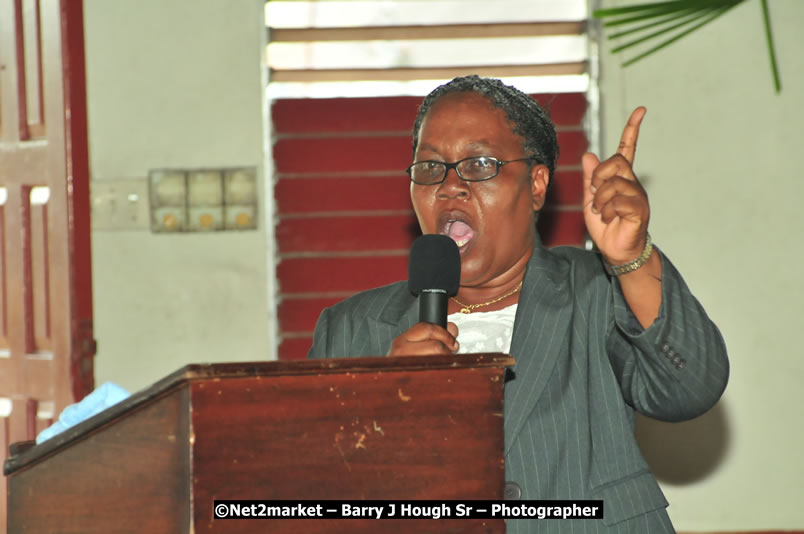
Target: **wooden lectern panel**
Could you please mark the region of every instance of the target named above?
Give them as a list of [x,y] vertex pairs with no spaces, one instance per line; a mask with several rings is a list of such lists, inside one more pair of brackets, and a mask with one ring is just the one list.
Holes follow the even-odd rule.
[[153,402],[134,410],[108,427],[102,427],[71,446],[11,475],[9,479],[8,513],[8,533],[37,532],[45,533],[134,532],[133,527],[139,532],[189,532],[189,519],[177,503],[189,501],[188,481],[190,469],[186,452],[188,420],[186,408],[189,395],[186,387],[173,391]]
[[322,520],[213,519],[213,500],[223,500],[443,500],[502,499],[504,483],[502,402],[504,367],[514,361],[503,355],[373,358],[190,366],[59,436],[8,460],[4,468],[9,477],[9,532],[108,533],[137,531],[153,533],[250,532],[504,532],[503,520]]

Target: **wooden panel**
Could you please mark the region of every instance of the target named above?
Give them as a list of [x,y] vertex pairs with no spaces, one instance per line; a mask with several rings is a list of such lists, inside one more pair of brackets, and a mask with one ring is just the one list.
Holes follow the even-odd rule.
[[[212,521],[212,499],[268,499],[501,499],[504,485],[502,404],[503,367],[513,365],[512,358],[488,355],[444,356],[298,362],[257,362],[189,366],[43,444],[10,459],[3,467],[9,482],[10,532],[52,532],[82,534],[225,532],[376,532],[376,521],[314,522]],[[383,523],[382,532],[408,532],[412,525],[419,532],[503,532],[504,521],[427,521]]]
[[401,81],[424,80],[448,80],[458,76],[474,74],[481,76],[499,78],[522,76],[548,76],[581,75],[586,73],[586,63],[582,61],[562,63],[514,65],[483,65],[452,67],[427,67],[417,68],[401,67],[397,68],[341,69],[272,69],[270,74],[271,82],[313,82],[336,81]]
[[323,173],[365,171],[396,171],[402,173],[410,164],[412,150],[411,139],[409,135],[385,136],[338,138],[287,139],[280,139],[274,146],[274,158],[278,173],[318,172]]
[[407,279],[408,259],[406,255],[394,256],[309,258],[286,259],[281,261],[277,269],[278,276],[282,293],[310,293],[340,291],[358,291]]
[[21,253],[22,263],[21,281],[22,299],[16,303],[21,305],[21,313],[23,330],[21,334],[24,340],[24,353],[31,353],[35,351],[34,301],[33,278],[33,249],[31,223],[31,209],[30,198],[33,187],[29,185],[20,187],[21,197],[19,220],[22,240],[19,249]]
[[404,215],[333,217],[294,218],[281,220],[276,232],[279,249],[282,254],[294,252],[324,252],[401,250],[406,252],[420,233],[417,220],[414,214]]
[[[64,112],[68,118],[64,128],[64,143],[69,149],[69,158],[64,179],[51,186],[51,190],[58,186],[65,190],[65,182],[69,185],[67,202],[70,209],[70,253],[61,263],[54,261],[55,269],[65,270],[70,267],[71,308],[73,315],[68,326],[74,329],[70,332],[72,353],[70,359],[71,394],[79,400],[94,389],[94,358],[96,347],[93,331],[92,271],[89,178],[89,150],[86,93],[83,16],[83,2],[78,0],[62,1],[61,12],[61,23],[65,33],[63,55],[65,84],[68,89],[65,96]],[[63,314],[58,316],[67,319]]]
[[38,409],[38,400],[33,398],[27,398],[25,404],[25,410],[26,430],[27,440],[35,440],[36,434],[36,416]]
[[[139,532],[173,534],[190,532],[188,508],[190,468],[186,450],[188,446],[188,388],[186,387],[124,417],[116,423],[114,432],[96,432],[64,449],[42,463],[15,473],[13,489],[9,495],[9,532],[53,532],[76,533],[89,531],[115,533],[131,532],[133,524]],[[31,495],[48,495],[46,507]],[[121,499],[121,488],[125,488],[125,499]]]
[[271,28],[271,42],[306,42],[388,40],[440,39],[476,39],[519,36],[526,37],[556,35],[578,35],[585,31],[585,23],[581,21],[561,22],[501,23],[399,26],[389,26],[313,28]]
[[14,16],[13,36],[15,56],[15,64],[12,72],[16,75],[16,114],[18,121],[18,135],[20,140],[27,140],[30,136],[28,131],[27,110],[27,93],[25,85],[25,53],[23,27],[23,19],[22,4],[21,0],[14,0],[13,5],[13,18]]
[[410,191],[410,180],[403,171],[396,176],[336,177],[292,178],[281,178],[274,189],[280,215],[286,214],[373,210],[411,210]]
[[0,349],[7,349],[10,347],[8,337],[8,315],[7,276],[7,265],[6,234],[7,228],[5,220],[5,205],[0,204]]
[[48,254],[48,215],[47,204],[42,205],[31,205],[31,228],[30,232],[31,244],[31,265],[34,343],[33,350],[38,351],[48,351],[51,347],[50,337],[51,333],[50,310],[50,270]]
[[278,315],[284,332],[312,332],[316,322],[322,310],[327,307],[332,306],[346,297],[321,297],[319,298],[283,298],[279,306]]
[[[339,138],[281,139],[274,146],[274,160],[279,173],[329,173],[387,171],[397,171],[402,172],[410,165],[412,154],[412,142],[409,135],[403,136],[382,136]],[[559,165],[578,165],[582,154],[586,151],[588,145],[584,131],[566,131],[558,133],[558,141],[561,149]]]
[[[0,446],[2,449],[0,452],[0,457],[4,461],[8,457],[10,441],[10,426],[8,417],[0,417]],[[0,523],[0,533],[6,527],[5,520],[7,518],[8,490],[8,479],[4,476],[2,482],[0,482],[0,518],[3,518],[3,523]]]
[[27,416],[28,412],[27,405],[28,397],[22,398],[11,398],[12,408],[10,417],[8,418],[9,426],[9,441],[12,443],[16,441],[23,441],[32,439],[29,431],[28,418]]
[[[82,329],[81,302],[91,298],[91,286],[74,283],[89,276],[89,229],[88,164],[83,79],[82,0],[42,2],[38,0],[11,0],[0,3],[0,111],[4,127],[1,133],[0,167],[9,197],[3,209],[0,233],[0,294],[2,313],[0,329],[7,334],[2,342],[5,357],[0,360],[3,375],[1,396],[15,399],[6,430],[9,442],[32,438],[47,422],[37,418],[37,401],[53,402],[56,413],[81,396],[91,389],[92,360],[87,361],[79,331],[91,340],[92,330]],[[49,186],[51,194],[47,207],[29,203],[33,186]],[[52,358],[29,357],[36,349],[53,351]],[[75,377],[71,377],[71,365],[80,368]],[[3,513],[0,524],[7,524]]]
[[[294,99],[282,99],[274,102],[272,109],[272,123],[275,130],[280,137],[290,134],[302,134],[343,132],[351,135],[355,132],[386,132],[397,131],[410,135],[419,106],[422,101],[422,97],[377,97],[372,98]],[[532,95],[550,114],[552,120],[557,127],[582,126],[586,105],[586,96],[582,93]]]
[[371,98],[292,99],[283,99],[275,101],[272,107],[272,124],[279,137],[289,134],[334,132],[348,133],[373,131],[382,132],[392,131],[410,133],[418,108],[422,101],[421,97],[396,97],[386,98]]
[[[316,520],[219,522],[212,520],[212,499],[252,499],[257,487],[261,499],[464,499],[500,498],[503,484],[501,370],[461,369],[406,372],[364,372],[303,376],[198,381],[193,383],[192,422],[196,439],[192,452],[194,467],[194,515],[197,532],[283,532],[328,533],[375,532],[379,525],[364,521],[326,521]],[[383,520],[381,532],[488,532],[482,521],[461,520]],[[499,532],[504,532],[503,521],[485,521]]]
[[44,136],[44,108],[40,16],[40,0],[21,0],[21,23],[23,50],[23,72],[22,81],[26,95],[25,104],[26,123],[30,137],[35,138]]

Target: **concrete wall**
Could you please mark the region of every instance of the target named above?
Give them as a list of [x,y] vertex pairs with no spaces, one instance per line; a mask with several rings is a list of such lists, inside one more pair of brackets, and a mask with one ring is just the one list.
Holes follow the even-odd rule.
[[[91,170],[94,200],[101,202],[95,193],[118,181],[143,185],[149,169],[254,166],[262,173],[263,147],[261,44],[264,38],[263,3],[257,0],[222,1],[218,0],[84,0]],[[174,234],[153,234],[146,228],[93,230],[95,330],[99,348],[96,364],[96,382],[115,381],[131,390],[140,389],[189,362],[260,360],[273,358],[273,307],[267,266],[271,251],[265,221],[272,204],[260,203],[263,220],[257,231]],[[108,205],[95,205],[99,213]]]
[[[773,90],[759,2],[749,1],[705,27],[655,55],[626,68],[603,46],[601,90],[605,148],[614,151],[630,111],[639,104],[648,107],[636,155],[636,171],[645,183],[651,202],[651,235],[678,267],[725,337],[732,364],[731,381],[721,404],[705,417],[689,423],[672,425],[643,420],[640,426],[641,443],[658,474],[670,502],[670,513],[679,531],[712,531],[781,528],[804,529],[804,458],[804,405],[800,392],[804,377],[801,338],[804,283],[800,274],[804,253],[797,236],[804,219],[800,203],[804,190],[798,158],[802,143],[804,72],[800,28],[804,18],[804,3],[799,0],[777,0],[769,2],[783,87],[779,96]],[[622,1],[603,1],[604,7],[627,4]]]

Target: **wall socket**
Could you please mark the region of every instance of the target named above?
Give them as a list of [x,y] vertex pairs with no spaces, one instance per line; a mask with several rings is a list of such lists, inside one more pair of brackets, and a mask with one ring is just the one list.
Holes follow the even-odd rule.
[[124,230],[146,230],[150,229],[148,180],[144,178],[128,178],[124,179],[108,179],[91,181],[90,188],[92,211],[92,229],[105,231]]

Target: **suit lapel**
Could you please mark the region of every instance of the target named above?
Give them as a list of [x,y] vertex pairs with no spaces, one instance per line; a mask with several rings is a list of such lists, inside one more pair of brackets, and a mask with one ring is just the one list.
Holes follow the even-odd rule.
[[566,349],[572,308],[568,289],[570,264],[544,249],[538,241],[528,265],[516,315],[510,354],[517,360],[514,369],[515,379],[505,384],[505,441],[507,453],[544,389],[561,352]]
[[406,282],[403,288],[400,283],[399,292],[402,296],[387,299],[387,303],[374,317],[370,317],[367,322],[373,346],[384,354],[394,339],[418,322],[418,300],[408,292]]

